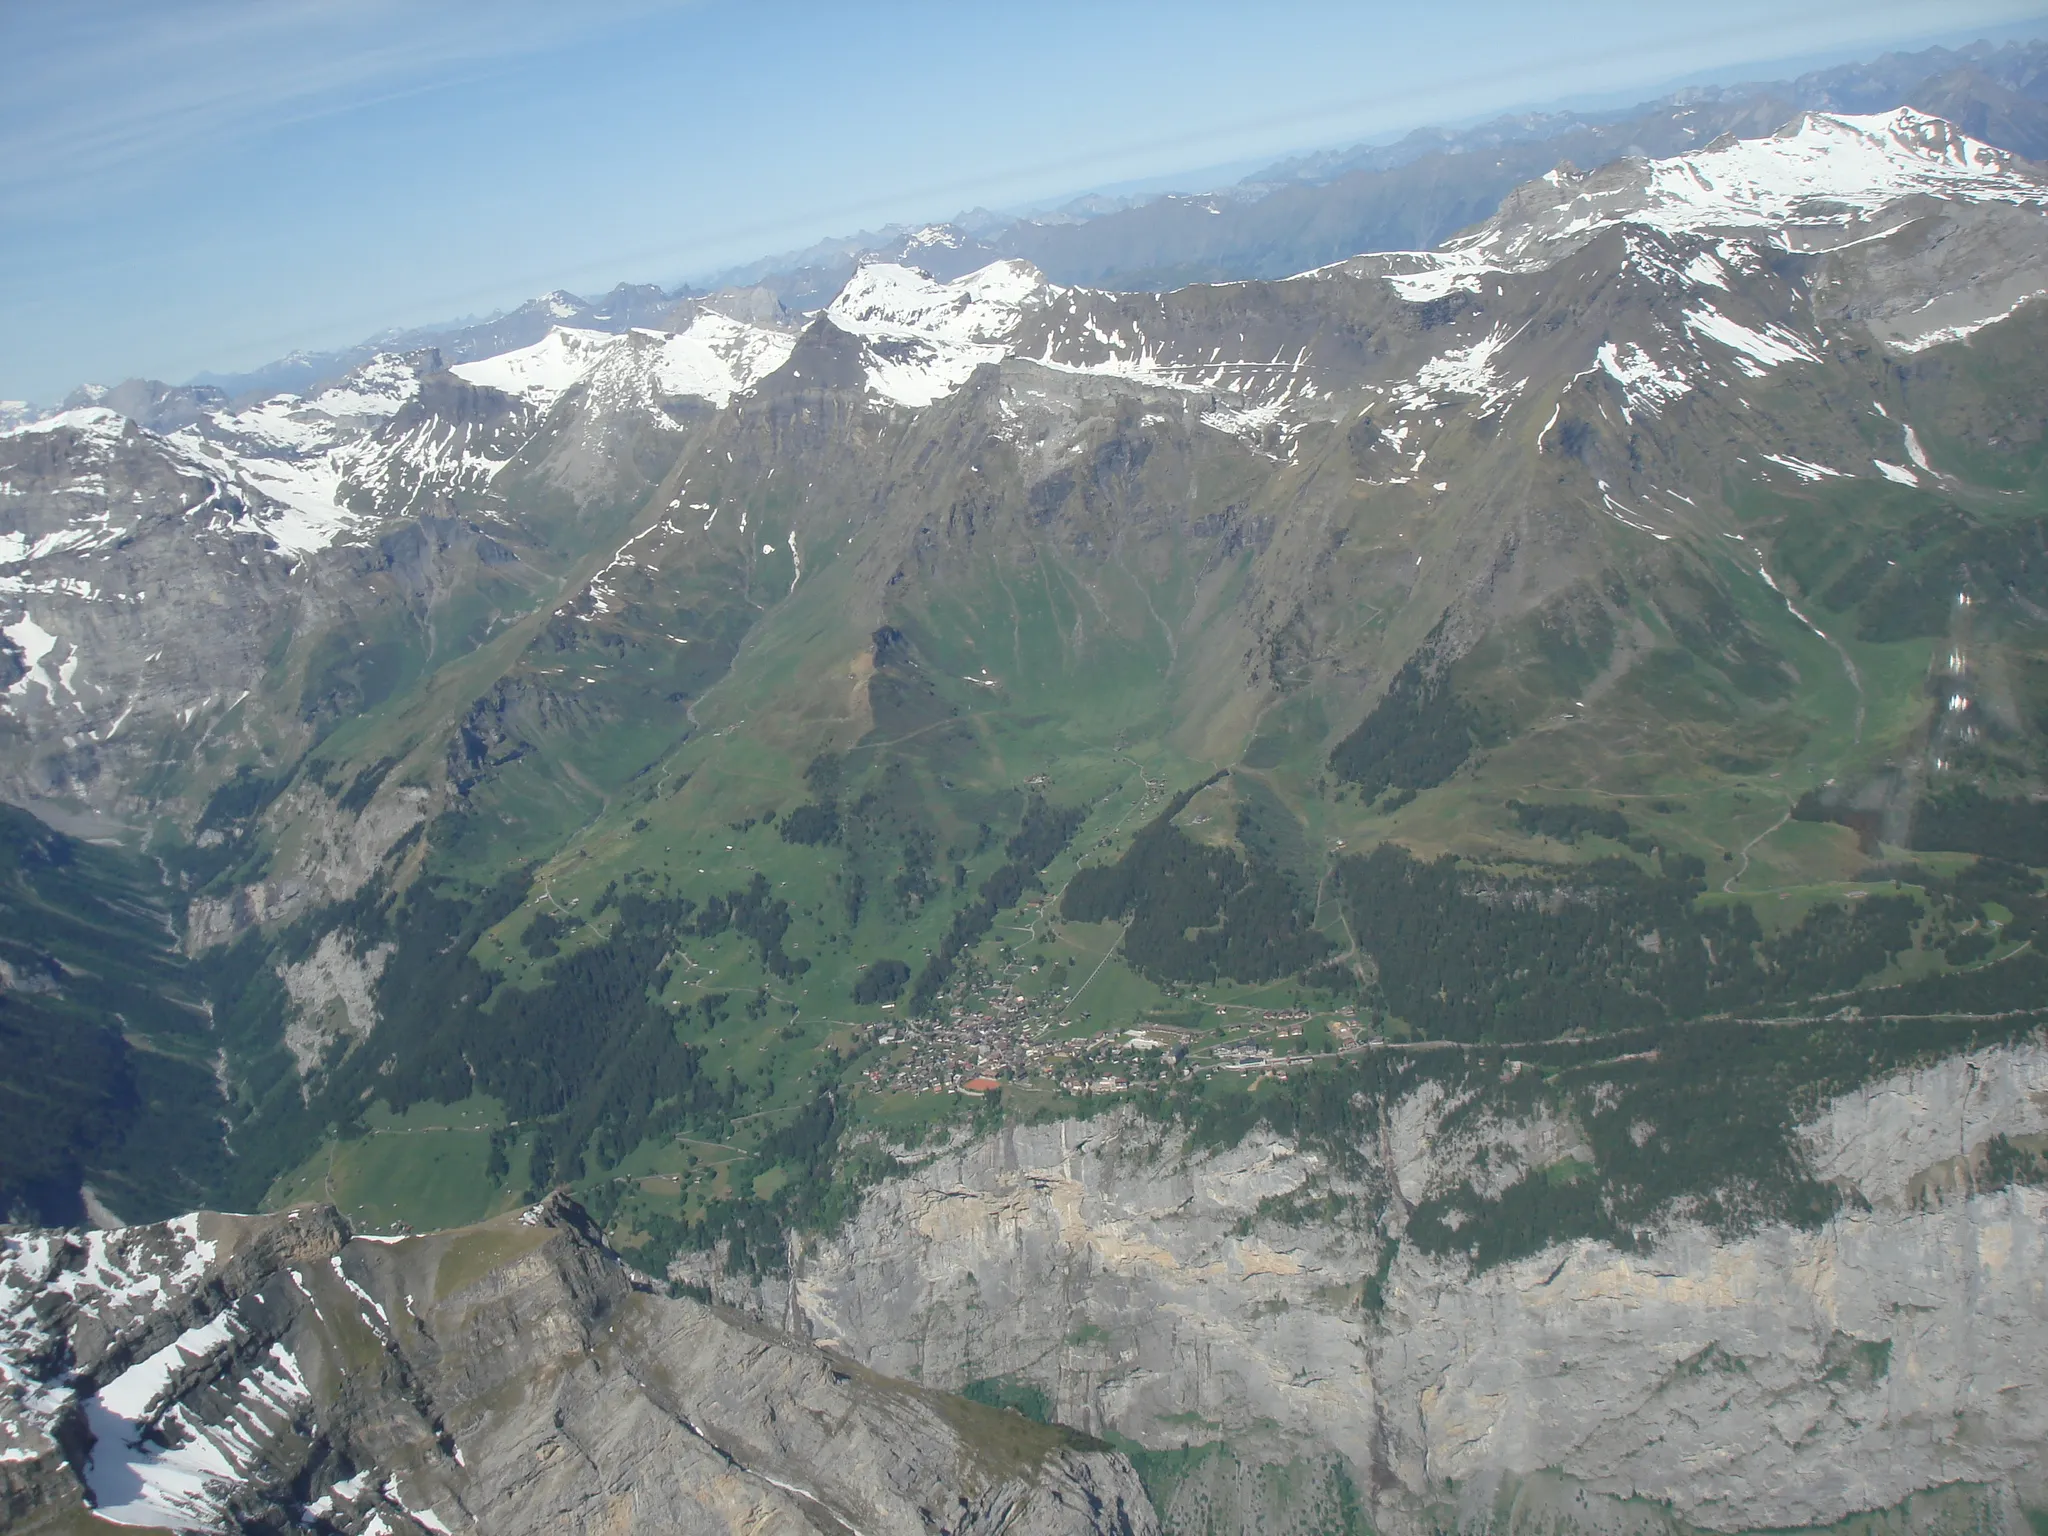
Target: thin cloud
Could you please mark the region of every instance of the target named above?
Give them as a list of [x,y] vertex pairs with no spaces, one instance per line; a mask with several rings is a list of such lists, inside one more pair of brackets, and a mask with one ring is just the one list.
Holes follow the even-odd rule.
[[[1202,126],[1063,155],[990,163],[970,175],[907,183],[850,200],[822,198],[802,210],[764,218],[730,217],[687,238],[625,243],[596,262],[555,262],[497,275],[489,286],[452,285],[426,306],[497,305],[554,287],[611,283],[640,274],[667,280],[699,278],[776,253],[768,247],[830,239],[860,229],[948,218],[969,205],[1009,207],[1126,180],[1171,175],[1192,164],[1273,160],[1316,144],[1342,144],[1481,114],[1526,110],[1532,81],[1543,103],[1613,89],[1646,98],[1664,88],[1660,82],[1709,71],[1725,75],[1756,65],[1773,79],[1772,61],[1835,45],[1848,35],[1863,48],[1915,46],[1929,18],[1924,0],[1833,0],[1807,6],[1766,39],[1749,23],[1699,27],[1655,43],[1634,39],[1603,47],[1576,41],[1493,70],[1413,71],[1409,83],[1267,113],[1219,114]],[[1962,0],[1944,28],[1994,25],[2036,14],[2039,0]]]
[[203,0],[169,7],[126,3],[14,11],[3,40],[15,67],[0,112],[0,199],[17,210],[49,211],[52,193],[74,192],[82,201],[100,198],[201,146],[442,86],[563,44],[685,6],[688,0],[580,0],[574,7],[520,0],[419,5],[402,0]]

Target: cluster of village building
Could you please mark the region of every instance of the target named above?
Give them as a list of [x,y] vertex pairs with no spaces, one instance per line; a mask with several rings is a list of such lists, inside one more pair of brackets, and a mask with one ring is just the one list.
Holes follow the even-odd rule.
[[873,1027],[867,1040],[876,1050],[863,1074],[873,1088],[888,1092],[961,1092],[980,1095],[1012,1085],[1052,1086],[1071,1093],[1116,1092],[1173,1074],[1206,1071],[1256,1071],[1284,1075],[1287,1065],[1380,1042],[1363,1034],[1353,1008],[1328,1016],[1328,1036],[1315,1051],[1304,1038],[1311,1015],[1307,1010],[1215,1009],[1214,1028],[1205,1030],[1152,1022],[1126,1030],[1075,1037],[1067,1028],[1060,997],[1051,993],[1035,999],[1011,992],[977,1009],[956,1007],[941,1021],[908,1021]]

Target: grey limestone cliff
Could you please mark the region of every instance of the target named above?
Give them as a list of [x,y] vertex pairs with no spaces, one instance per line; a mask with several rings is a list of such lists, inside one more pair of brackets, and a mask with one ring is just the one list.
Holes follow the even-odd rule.
[[[1635,1253],[1581,1240],[1476,1272],[1465,1256],[1433,1257],[1400,1240],[1408,1204],[1487,1165],[1552,1162],[1574,1154],[1571,1126],[1541,1115],[1519,1124],[1444,1124],[1451,1105],[1435,1087],[1400,1106],[1347,1186],[1313,1153],[1270,1131],[1209,1151],[1127,1113],[1009,1130],[954,1151],[875,1191],[846,1231],[798,1252],[787,1284],[758,1287],[765,1307],[871,1368],[947,1388],[1003,1381],[1036,1385],[1060,1420],[1159,1450],[1216,1443],[1255,1463],[1337,1458],[1383,1530],[1419,1530],[1456,1521],[1733,1530],[1820,1526],[1884,1509],[1919,1529],[1954,1518],[2015,1525],[2041,1498],[2048,1414],[2048,1193],[2023,1181],[1992,1188],[1984,1158],[1995,1144],[2031,1146],[2048,1126],[2048,1049],[2034,1043],[1951,1058],[1838,1098],[1802,1132],[1810,1166],[1844,1194],[1839,1214],[1815,1228],[1768,1224],[1740,1233],[1710,1230],[1677,1211],[1655,1243]],[[1290,1215],[1285,1196],[1348,1187],[1359,1218]],[[740,1281],[699,1273],[738,1298]]]
[[1127,1460],[1076,1435],[895,1380],[714,1308],[659,1295],[603,1247],[578,1208],[560,1200],[474,1228],[404,1240],[357,1238],[325,1208],[255,1219],[206,1215],[108,1234],[16,1236],[0,1252],[0,1522],[18,1529],[61,1528],[87,1499],[104,1520],[177,1529],[299,1528],[346,1533],[597,1531],[923,1533],[1148,1533],[1157,1523]]

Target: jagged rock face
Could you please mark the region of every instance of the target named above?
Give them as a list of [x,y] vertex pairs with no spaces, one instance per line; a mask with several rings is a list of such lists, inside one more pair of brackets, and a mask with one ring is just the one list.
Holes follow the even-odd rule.
[[628,329],[629,304],[616,317],[557,302],[555,319],[621,320],[618,332],[554,329],[521,350],[450,368],[436,349],[375,356],[319,392],[231,406],[218,392],[131,381],[57,417],[11,425],[0,441],[0,790],[17,803],[138,822],[168,803],[188,826],[202,808],[220,758],[291,761],[343,716],[379,705],[406,673],[457,657],[552,594],[563,567],[585,556],[672,466],[690,429],[788,357],[787,323],[753,324],[696,306],[676,315],[674,334]]
[[[1569,1153],[1570,1129],[1544,1121],[1440,1133],[1450,1104],[1432,1092],[1391,1118],[1352,1192],[1380,1202],[1381,1220],[1286,1222],[1272,1205],[1329,1170],[1286,1139],[1264,1133],[1226,1150],[1192,1151],[1180,1135],[1126,1116],[1009,1130],[951,1153],[873,1193],[847,1230],[800,1253],[788,1283],[753,1288],[758,1304],[878,1369],[945,1386],[1010,1376],[1045,1389],[1062,1419],[1159,1448],[1225,1439],[1241,1454],[1284,1461],[1318,1449],[1344,1457],[1382,1529],[1420,1530],[1447,1514],[1483,1524],[1527,1494],[1517,1520],[1607,1528],[1634,1524],[1626,1501],[1655,1500],[1678,1524],[1721,1531],[1828,1524],[1954,1485],[1972,1485],[2009,1529],[2042,1495],[2040,1464],[2048,1438],[2048,1193],[2037,1187],[1979,1188],[1992,1138],[2038,1138],[2048,1123],[2048,1048],[2036,1044],[1978,1052],[1886,1080],[1835,1102],[1804,1133],[1813,1168],[1850,1195],[1842,1214],[1815,1231],[1779,1226],[1726,1236],[1680,1220],[1638,1254],[1580,1241],[1481,1272],[1398,1244],[1406,1202],[1514,1155],[1534,1166]],[[699,1264],[691,1272],[738,1300],[750,1289]],[[1378,1268],[1378,1307],[1365,1295]]]
[[108,410],[91,408],[0,440],[0,485],[4,485],[5,531],[0,533],[0,612],[5,615],[0,674],[8,682],[0,717],[0,792],[19,803],[75,798],[126,810],[129,789],[154,758],[164,735],[183,736],[194,721],[209,722],[260,683],[267,653],[296,604],[290,589],[291,562],[276,546],[259,514],[266,502]]
[[604,1249],[576,1206],[557,1202],[477,1228],[407,1240],[355,1238],[328,1208],[257,1219],[206,1215],[110,1234],[17,1236],[0,1249],[0,1511],[24,1529],[67,1517],[84,1493],[105,1520],[203,1531],[293,1524],[334,1532],[652,1531],[1150,1533],[1157,1525],[1128,1461],[1065,1433],[896,1381],[694,1302],[661,1298]]

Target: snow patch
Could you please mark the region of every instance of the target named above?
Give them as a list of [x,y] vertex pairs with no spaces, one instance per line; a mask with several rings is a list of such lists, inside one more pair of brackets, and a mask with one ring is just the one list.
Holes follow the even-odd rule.
[[1691,389],[1691,383],[1676,370],[1663,367],[1636,344],[1607,342],[1602,345],[1597,355],[1598,366],[1623,387],[1624,399],[1624,419],[1632,421],[1635,410],[1653,415]]
[[1726,289],[1730,287],[1728,271],[1720,260],[1711,252],[1701,252],[1690,260],[1683,270],[1683,276],[1692,283],[1703,286],[1710,286]]
[[31,683],[38,683],[53,700],[58,682],[56,673],[44,664],[58,642],[58,637],[41,628],[32,617],[26,616],[0,630],[21,653],[26,666],[23,676],[10,685],[7,691],[10,696],[24,696]]
[[1903,427],[1903,441],[1909,459],[1913,466],[1924,472],[1934,473],[1933,468],[1927,456],[1914,428],[1909,424]]
[[1939,345],[1965,339],[1978,331],[2010,318],[2026,305],[2048,294],[2048,290],[2037,290],[2023,296],[2002,310],[1974,321],[1937,328],[1917,335],[1900,338],[1891,344],[1901,352],[1912,353]]
[[1717,342],[1738,354],[1738,367],[1751,376],[1761,376],[1767,368],[1794,361],[1817,362],[1821,359],[1800,337],[1780,326],[1768,325],[1761,331],[1747,327],[1709,306],[1686,311],[1684,318],[1688,330]]
[[1424,364],[1412,379],[1393,390],[1396,401],[1408,409],[1424,409],[1436,404],[1442,395],[1479,396],[1482,414],[1490,412],[1520,392],[1521,384],[1502,386],[1493,363],[1502,350],[1520,333],[1497,325],[1486,335],[1464,347],[1452,349]]
[[1803,480],[1812,482],[1831,477],[1838,478],[1845,477],[1845,473],[1827,466],[1803,460],[1793,456],[1772,454],[1762,456],[1767,460],[1792,471]]

